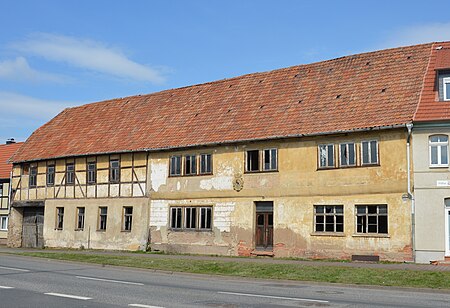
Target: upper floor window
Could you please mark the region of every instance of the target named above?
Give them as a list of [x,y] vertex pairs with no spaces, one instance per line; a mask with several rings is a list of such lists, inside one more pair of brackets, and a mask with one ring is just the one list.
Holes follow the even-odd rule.
[[94,162],[88,162],[87,167],[87,182],[88,184],[92,184],[96,183],[96,163]]
[[172,156],[170,159],[170,175],[172,176],[181,175],[181,156],[177,156]]
[[246,172],[269,171],[275,171],[278,169],[278,165],[277,148],[269,148],[271,149],[255,150],[250,150],[246,151]]
[[197,173],[197,164],[196,155],[185,155],[184,174],[185,175],[196,175]]
[[370,141],[362,141],[361,145],[362,165],[377,164],[378,164],[378,143],[375,139]]
[[431,167],[448,167],[448,135],[434,135],[429,137],[429,142],[430,164]]
[[266,171],[277,170],[277,149],[273,148],[271,149],[267,149],[263,150],[263,170]]
[[37,185],[37,167],[35,166],[31,166],[29,169],[29,187],[36,187]]
[[55,166],[53,165],[48,165],[47,168],[47,176],[46,178],[47,186],[53,186],[55,182]]
[[334,156],[334,145],[332,144],[322,144],[324,145],[319,145],[318,149],[319,161],[319,168],[331,168],[335,167]]
[[200,157],[200,174],[211,174],[212,172],[212,155],[210,154],[201,154]]
[[0,199],[3,195],[3,183],[0,183]]
[[110,160],[110,182],[119,182],[120,180],[120,163],[118,159],[112,159],[114,160]]
[[450,101],[450,77],[447,77],[443,78],[443,100],[446,101]]
[[351,166],[355,166],[356,165],[355,152],[355,143],[351,142],[347,143],[344,143],[340,144],[339,148],[340,166],[345,167]]
[[174,155],[170,157],[169,166],[169,172],[170,176],[178,176],[187,175],[185,176],[194,175],[203,175],[212,174],[212,154],[199,154],[201,155],[193,154],[187,154],[183,156],[181,155]]
[[66,184],[74,184],[75,180],[75,167],[73,163],[69,163],[67,164],[66,165]]

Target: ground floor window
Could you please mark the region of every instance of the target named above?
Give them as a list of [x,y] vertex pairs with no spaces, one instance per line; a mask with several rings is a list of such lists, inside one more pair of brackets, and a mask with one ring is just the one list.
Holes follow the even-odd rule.
[[0,230],[5,231],[8,229],[8,216],[4,215],[1,215],[0,218]]
[[85,207],[77,207],[77,230],[82,230],[84,229],[85,215]]
[[170,207],[170,225],[171,229],[186,230],[210,230],[212,227],[212,206],[208,206],[204,207]]
[[122,230],[125,231],[131,231],[132,225],[132,219],[133,211],[133,207],[123,207],[123,225]]
[[388,218],[387,205],[356,205],[356,217],[357,233],[371,233],[388,234]]
[[343,205],[314,205],[315,227],[315,232],[344,232],[344,224]]
[[103,231],[106,230],[107,220],[107,207],[99,207],[99,220],[98,229],[99,231]]
[[56,224],[56,228],[57,230],[61,230],[63,229],[64,213],[64,207],[57,207],[56,209],[57,215]]

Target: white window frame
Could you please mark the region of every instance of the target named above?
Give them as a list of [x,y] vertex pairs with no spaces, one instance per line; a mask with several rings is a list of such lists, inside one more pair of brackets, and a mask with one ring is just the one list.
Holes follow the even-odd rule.
[[[335,168],[336,166],[335,149],[335,145],[333,144],[319,144],[318,147],[318,163],[319,169],[326,169]],[[324,147],[325,149],[326,156],[324,157],[326,158],[325,165],[322,165],[321,156],[321,148]],[[331,145],[332,150],[333,164],[331,165],[329,161],[329,148]]]
[[[169,214],[169,229],[176,231],[211,231],[213,223],[213,206],[171,206],[169,209],[170,213]],[[175,226],[171,223],[175,216]],[[193,218],[195,219],[195,223],[191,223]],[[189,213],[189,223],[188,225],[188,211]],[[202,217],[202,212],[204,214]],[[195,213],[194,215],[193,210]]]
[[[447,135],[440,134],[430,135],[428,139],[429,141],[429,166],[432,167],[448,167],[449,153],[448,154],[449,142],[449,136]],[[447,148],[447,164],[443,164],[441,159],[442,157],[442,149],[445,145]],[[437,153],[437,164],[433,164],[432,161],[432,150],[431,152],[432,147],[436,147]],[[437,137],[439,136],[443,136],[447,137],[447,141],[445,142],[440,141],[434,142],[430,141],[432,137]]]
[[[374,139],[370,140],[365,140],[361,141],[361,166],[374,165],[379,165],[379,141]],[[368,163],[364,163],[364,147],[363,145],[364,143],[368,143],[368,153],[369,161]],[[377,143],[376,144],[376,162],[373,162],[372,160],[372,156],[371,151],[372,153],[371,144],[373,142]]]
[[[262,162],[262,167],[263,171],[277,171],[278,169],[278,152],[277,148],[268,148],[262,150],[262,157],[263,155]],[[268,152],[269,160],[269,166],[270,167],[266,168],[266,151]],[[275,156],[275,158],[273,161],[273,157]],[[274,161],[274,165],[273,163]]]
[[[8,216],[6,215],[0,215],[0,231],[7,231],[8,229]],[[4,220],[5,222],[6,228],[2,228],[3,222]]]
[[[356,149],[356,144],[353,142],[344,142],[339,144],[339,166],[342,167],[352,167],[356,166],[357,162],[356,156],[357,158]],[[349,157],[347,156],[345,164],[343,164],[342,159],[342,146],[345,146],[345,150],[347,151],[347,155],[349,153],[349,149],[352,144],[353,148],[353,156],[354,160],[353,164],[350,164]]]
[[441,80],[443,80],[442,84],[443,88],[443,100],[446,101],[450,101],[450,98],[447,98],[446,84],[450,84],[450,77],[446,77]]

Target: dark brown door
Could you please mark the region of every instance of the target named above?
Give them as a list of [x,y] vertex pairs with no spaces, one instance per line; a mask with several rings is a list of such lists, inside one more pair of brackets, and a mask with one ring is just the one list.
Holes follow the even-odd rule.
[[256,248],[261,249],[272,249],[273,245],[273,212],[256,212]]

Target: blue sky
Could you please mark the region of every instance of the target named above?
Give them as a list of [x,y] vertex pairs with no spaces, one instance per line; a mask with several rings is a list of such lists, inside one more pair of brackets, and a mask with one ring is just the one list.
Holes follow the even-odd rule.
[[11,137],[23,142],[33,131],[67,107],[130,95],[153,93],[162,90],[227,78],[249,73],[314,62],[361,52],[434,41],[450,40],[450,1],[361,1],[227,0],[220,1],[208,0],[123,1],[115,0],[40,1],[2,0],[0,7],[0,143]]

